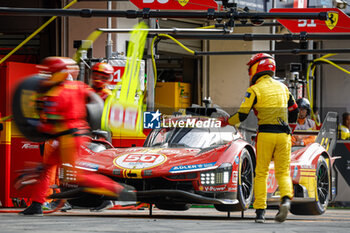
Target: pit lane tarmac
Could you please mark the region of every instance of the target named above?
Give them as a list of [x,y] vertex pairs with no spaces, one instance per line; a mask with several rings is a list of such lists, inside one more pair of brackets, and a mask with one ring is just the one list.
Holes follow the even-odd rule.
[[150,217],[148,209],[138,210],[106,210],[102,212],[91,212],[85,209],[73,209],[66,212],[57,212],[40,217],[26,216],[20,216],[14,213],[0,213],[0,233],[15,232],[58,232],[62,233],[69,232],[151,232],[161,233],[170,232],[276,232],[350,232],[350,209],[328,209],[324,215],[316,216],[298,216],[289,214],[286,222],[282,223],[278,223],[274,222],[274,215],[278,212],[275,210],[267,210],[266,219],[266,224],[260,224],[254,223],[255,214],[253,209],[246,210],[242,219],[240,212],[231,212],[230,217],[224,212],[219,212],[212,208],[191,208],[190,210],[184,211],[166,211],[155,209]]

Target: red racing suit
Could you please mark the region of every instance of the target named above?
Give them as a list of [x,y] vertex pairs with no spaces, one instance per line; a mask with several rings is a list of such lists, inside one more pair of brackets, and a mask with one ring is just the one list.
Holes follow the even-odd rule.
[[[75,162],[80,156],[85,144],[89,142],[90,138],[85,135],[90,132],[88,123],[86,120],[86,103],[88,99],[89,93],[92,89],[82,82],[74,81],[65,81],[53,87],[40,98],[41,107],[39,107],[41,123],[37,130],[54,135],[57,141],[56,145],[51,147],[44,155],[43,161],[44,165],[44,170],[38,182],[34,186],[32,190],[32,201],[45,203],[47,191],[49,187],[52,170],[56,168],[56,165],[69,164],[72,166],[72,170],[76,173],[76,178],[68,182],[74,183],[82,187],[86,187],[94,189],[99,189],[100,193],[115,196],[122,191],[123,187],[112,180],[102,175],[84,171],[75,168]],[[64,183],[69,180],[63,180]]]

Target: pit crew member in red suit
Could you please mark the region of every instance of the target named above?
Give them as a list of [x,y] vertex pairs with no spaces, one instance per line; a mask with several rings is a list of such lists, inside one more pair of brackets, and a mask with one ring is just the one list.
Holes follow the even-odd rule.
[[60,185],[72,184],[76,187],[80,187],[86,192],[101,194],[108,196],[117,197],[119,193],[123,190],[122,186],[110,179],[102,175],[75,168],[75,162],[79,157],[84,147],[84,144],[89,142],[89,137],[85,136],[90,133],[89,125],[86,119],[86,104],[90,94],[93,93],[90,87],[81,82],[67,80],[72,76],[73,80],[78,76],[79,69],[74,60],[69,58],[57,57],[47,57],[42,62],[40,68],[46,75],[41,84],[38,93],[42,92],[40,99],[38,108],[40,117],[40,122],[37,126],[38,131],[44,132],[49,134],[58,141],[58,153],[52,153],[45,157],[38,182],[35,183],[32,189],[32,204],[26,209],[19,214],[22,215],[42,215],[42,205],[45,201],[50,179],[51,170],[58,164],[64,164],[69,166],[71,176],[65,176]]
[[[92,87],[97,94],[105,101],[106,100],[108,96],[112,94],[111,90],[107,88],[108,83],[109,84],[113,77],[114,70],[112,66],[107,63],[103,62],[99,62],[99,63],[94,64],[91,69],[92,71]],[[93,208],[89,210],[93,212],[98,212],[113,206],[113,202],[108,200],[105,200],[100,206]]]
[[112,66],[107,63],[102,62],[98,62],[100,63],[97,63],[91,68],[92,72],[92,87],[99,96],[104,100],[110,95],[112,94],[111,90],[107,88],[107,86],[113,78],[113,74],[114,70]]

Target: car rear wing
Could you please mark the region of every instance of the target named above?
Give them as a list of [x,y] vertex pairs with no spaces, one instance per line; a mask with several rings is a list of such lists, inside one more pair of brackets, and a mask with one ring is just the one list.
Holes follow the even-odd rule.
[[325,148],[327,152],[331,155],[334,148],[336,144],[337,138],[338,117],[338,113],[336,112],[328,112],[325,118],[322,126],[319,132],[315,141],[317,143],[318,143]]

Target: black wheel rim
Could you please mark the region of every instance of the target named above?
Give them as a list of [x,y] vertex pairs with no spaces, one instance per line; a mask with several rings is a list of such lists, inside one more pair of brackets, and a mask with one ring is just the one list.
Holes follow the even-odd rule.
[[321,164],[317,172],[317,189],[318,199],[321,204],[325,204],[328,198],[329,192],[329,180],[327,167],[323,164]]
[[253,184],[253,174],[252,165],[249,159],[250,158],[245,157],[242,162],[241,171],[241,182],[242,192],[244,199],[249,199],[252,192]]

